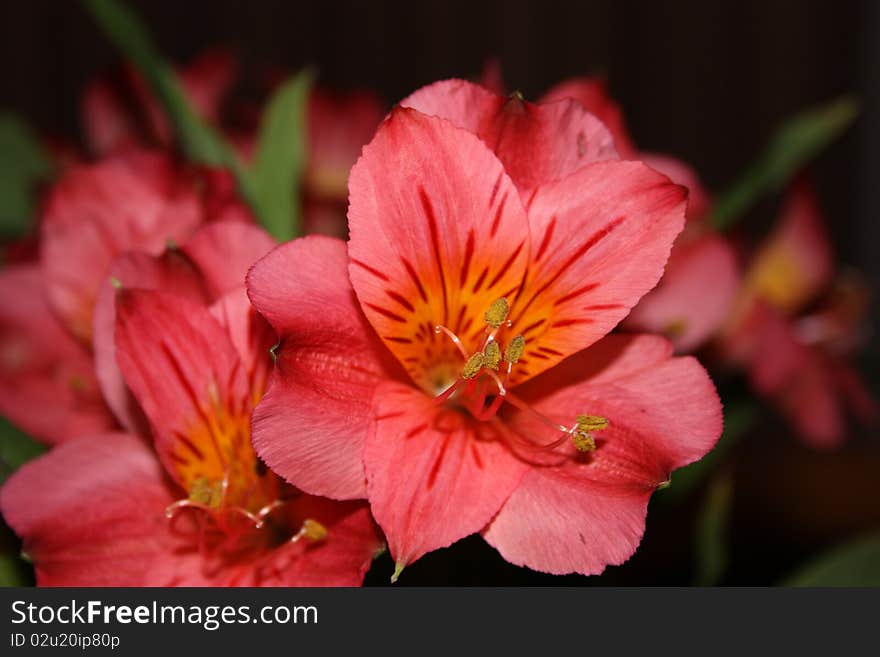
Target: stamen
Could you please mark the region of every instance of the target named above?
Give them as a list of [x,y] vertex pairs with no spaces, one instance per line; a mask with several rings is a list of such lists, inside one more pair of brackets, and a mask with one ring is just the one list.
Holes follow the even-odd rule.
[[167,519],[173,519],[181,509],[191,508],[201,510],[209,513],[215,511],[208,506],[192,500],[190,499],[181,499],[169,505],[164,512]]
[[471,355],[467,360],[462,370],[461,377],[467,380],[475,378],[485,365],[485,357],[482,352],[478,352]]
[[519,334],[512,338],[508,344],[505,351],[504,358],[507,361],[512,364],[516,363],[523,355],[525,346],[525,339],[523,335]]
[[501,350],[499,344],[493,340],[487,344],[484,350],[484,355],[485,367],[497,371],[499,367],[502,356]]
[[310,519],[305,519],[299,531],[289,539],[289,543],[295,543],[304,538],[314,542],[325,540],[329,533],[326,527],[317,521]]
[[463,344],[456,334],[444,326],[440,325],[435,325],[434,330],[435,334],[440,334],[441,332],[447,335],[457,347],[463,358],[468,359],[469,355]]
[[489,376],[494,380],[498,388],[498,393],[499,397],[504,397],[508,394],[505,386],[500,379],[497,374],[493,371],[490,370],[485,373]]
[[572,442],[577,450],[580,452],[590,452],[596,450],[596,444],[593,436],[589,433],[579,430],[575,430],[572,434]]
[[609,421],[605,418],[600,416],[586,415],[578,415],[576,418],[577,430],[584,432],[589,432],[602,430],[608,427]]
[[204,506],[215,509],[221,506],[222,502],[225,497],[226,479],[224,478],[223,482],[212,482],[207,477],[201,476],[193,480],[189,492],[189,500]]
[[506,299],[502,297],[493,302],[485,313],[484,317],[487,324],[495,330],[502,326],[507,318],[510,310],[509,304]]
[[328,532],[327,528],[317,521],[310,519],[306,519],[303,523],[302,529],[304,532],[305,537],[312,541],[320,541],[326,539]]

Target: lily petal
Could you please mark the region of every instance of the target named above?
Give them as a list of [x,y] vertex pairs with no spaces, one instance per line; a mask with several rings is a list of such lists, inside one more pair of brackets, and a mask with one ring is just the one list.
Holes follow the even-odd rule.
[[10,266],[0,271],[0,412],[20,428],[40,441],[55,444],[87,434],[108,430],[113,427],[113,420],[102,400],[89,355],[85,349],[65,331],[49,308],[45,296],[44,280],[37,265],[24,264]]
[[145,443],[130,435],[109,433],[86,437],[61,445],[37,459],[26,464],[13,474],[0,491],[0,509],[6,521],[23,540],[23,548],[35,564],[37,583],[42,586],[144,586],[160,558],[171,557],[176,545],[163,511],[174,498],[155,455]]
[[134,249],[159,254],[170,241],[181,244],[202,219],[197,196],[180,188],[171,162],[157,155],[136,153],[110,159],[95,165],[80,165],[69,168],[51,193],[43,219],[41,261],[51,305],[70,331],[87,345],[91,340],[93,308],[102,282],[115,258],[126,251]]
[[493,150],[525,199],[539,185],[565,177],[583,166],[593,162],[617,158],[612,137],[605,125],[571,98],[538,104],[529,103],[516,95],[507,98],[495,94],[479,85],[456,78],[427,85],[400,102],[402,107],[410,107],[428,115],[444,118],[478,136]]
[[253,414],[253,442],[258,453],[268,466],[295,486],[309,493],[339,499],[366,498],[366,485],[362,460],[363,447],[369,428],[371,396],[379,382],[393,377],[404,377],[392,355],[381,344],[360,309],[347,275],[348,259],[344,242],[323,236],[311,236],[289,242],[275,249],[254,266],[247,277],[248,293],[255,308],[268,320],[279,336],[275,366],[267,392]]
[[123,289],[116,295],[117,321],[115,331],[117,358],[125,380],[152,425],[157,452],[169,473],[188,493],[200,477],[215,481],[231,480],[237,472],[252,474],[256,465],[249,434],[249,419],[253,401],[241,360],[227,333],[205,307],[169,293]]
[[255,225],[239,220],[221,220],[200,228],[180,249],[196,264],[213,300],[235,289],[244,286],[246,274],[251,266],[275,247],[277,243],[266,231]]
[[684,353],[694,351],[721,328],[728,316],[739,286],[740,278],[735,254],[731,245],[718,235],[708,233],[689,242],[674,247],[664,275],[658,286],[643,298],[626,319],[625,326],[632,329],[664,334],[673,341],[678,351]]
[[115,333],[117,284],[126,289],[148,289],[168,291],[197,303],[207,303],[208,295],[200,275],[191,260],[178,249],[168,249],[159,258],[140,252],[129,252],[117,258],[100,290],[95,307],[92,344],[96,373],[105,400],[122,426],[132,433],[148,435],[147,425],[137,401],[133,398],[124,380],[116,359]]
[[586,110],[595,116],[606,126],[613,136],[615,146],[622,159],[638,159],[636,149],[625,122],[622,111],[618,103],[608,93],[606,80],[598,77],[581,77],[566,80],[557,84],[545,93],[540,102],[545,103],[567,99],[573,99],[580,103]]
[[391,554],[400,569],[428,552],[448,545],[483,528],[495,514],[520,481],[528,466],[516,458],[499,435],[489,426],[471,421],[458,411],[436,406],[430,398],[411,386],[392,382],[381,385],[374,396],[374,425],[364,452],[369,498],[373,514],[386,536]]
[[[608,418],[609,426],[595,435],[597,450],[583,455],[568,447],[569,458],[559,466],[532,468],[484,533],[485,539],[512,563],[555,574],[572,573],[597,574],[608,564],[620,564],[635,551],[643,532],[648,499],[657,486],[667,481],[673,470],[702,457],[716,442],[722,429],[721,404],[705,370],[692,357],[671,358],[672,345],[657,336],[611,336],[517,390],[537,411],[559,422],[570,422],[576,415],[585,413]],[[508,419],[510,427],[524,436],[538,437],[543,428],[521,412]],[[584,381],[584,373],[596,372]]]
[[607,161],[589,165],[561,181],[540,187],[529,208],[529,219],[533,238],[528,279],[511,310],[512,334],[522,334],[526,340],[525,354],[515,370],[513,380],[520,382],[545,370],[566,357],[594,343],[608,333],[624,318],[643,295],[656,285],[663,273],[673,242],[684,226],[686,191],[640,162]]
[[390,114],[350,174],[350,276],[361,306],[377,333],[415,381],[427,390],[441,389],[457,376],[464,361],[451,340],[434,329],[440,324],[457,334],[468,351],[477,350],[484,334],[483,314],[497,298],[513,296],[522,282],[529,246],[528,224],[516,191],[498,160],[477,137],[444,121],[409,109],[396,109]]

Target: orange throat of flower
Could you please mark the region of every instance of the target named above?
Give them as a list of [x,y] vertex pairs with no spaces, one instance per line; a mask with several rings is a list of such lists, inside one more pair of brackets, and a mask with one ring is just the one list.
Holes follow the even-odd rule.
[[531,445],[540,449],[553,450],[569,441],[579,453],[593,452],[596,448],[595,433],[608,428],[609,422],[605,417],[585,414],[576,416],[574,423],[568,426],[556,422],[539,412],[509,389],[511,376],[526,347],[526,340],[522,334],[517,334],[502,343],[501,335],[513,325],[509,322],[510,306],[506,298],[500,298],[491,304],[484,315],[485,335],[478,350],[470,353],[456,334],[445,326],[435,325],[434,332],[450,338],[464,362],[457,370],[448,362],[439,363],[431,373],[456,372],[439,386],[434,400],[436,404],[454,404],[467,411],[476,421],[487,422],[494,419],[505,402],[538,420],[560,434],[555,440]]
[[234,414],[214,403],[212,413],[203,414],[186,435],[179,435],[170,457],[174,467],[172,474],[188,494],[166,508],[166,516],[172,524],[185,511],[193,515],[195,533],[201,553],[206,556],[234,555],[255,550],[263,550],[301,541],[318,542],[326,538],[329,530],[316,519],[298,517],[293,508],[293,502],[301,494],[269,470],[257,456],[250,442],[250,412]]

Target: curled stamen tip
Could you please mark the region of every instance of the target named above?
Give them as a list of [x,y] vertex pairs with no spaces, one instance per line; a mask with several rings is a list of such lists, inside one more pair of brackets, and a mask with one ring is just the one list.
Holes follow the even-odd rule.
[[523,335],[519,334],[510,340],[506,348],[504,358],[510,363],[515,363],[523,356],[525,345],[525,339]]
[[461,376],[465,379],[472,379],[478,374],[485,364],[485,357],[482,352],[478,352],[471,355],[466,362],[462,370]]
[[442,331],[442,327],[439,325],[435,325],[434,329],[433,329],[435,334],[440,334]]
[[506,298],[502,297],[494,301],[485,313],[484,317],[487,324],[491,327],[495,329],[499,328],[507,319],[510,309]]

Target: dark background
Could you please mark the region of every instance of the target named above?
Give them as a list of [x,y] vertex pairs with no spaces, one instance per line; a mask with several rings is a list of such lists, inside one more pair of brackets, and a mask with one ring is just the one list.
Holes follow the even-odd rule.
[[[170,59],[181,63],[213,44],[232,47],[252,81],[269,64],[293,70],[304,65],[316,65],[323,83],[334,87],[376,89],[391,104],[425,83],[446,77],[478,75],[489,55],[499,57],[507,85],[534,99],[555,82],[569,76],[603,72],[623,107],[636,142],[642,149],[671,153],[695,165],[710,189],[722,190],[751,162],[779,122],[797,111],[847,93],[862,101],[862,116],[851,130],[816,161],[813,173],[841,259],[868,273],[874,290],[880,289],[880,147],[880,3],[841,0],[693,2],[589,2],[440,0],[380,2],[298,2],[279,0],[131,0]],[[746,584],[771,583],[809,554],[880,522],[877,440],[856,441],[836,456],[820,455],[803,448],[777,424],[769,420],[737,450],[732,569],[726,581]],[[80,95],[87,81],[116,64],[118,57],[77,1],[55,0],[0,1],[0,108],[20,113],[41,131],[76,138]],[[646,542],[635,559],[596,582],[687,583],[693,510],[652,503]],[[400,583],[559,583],[509,566],[474,537],[453,552],[441,551],[408,568]],[[756,233],[774,217],[777,201],[769,198],[747,220]],[[369,582],[388,581],[390,559],[369,575]]]

